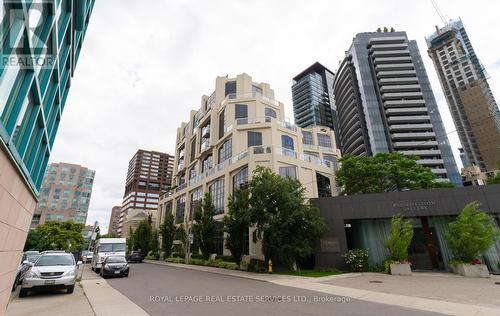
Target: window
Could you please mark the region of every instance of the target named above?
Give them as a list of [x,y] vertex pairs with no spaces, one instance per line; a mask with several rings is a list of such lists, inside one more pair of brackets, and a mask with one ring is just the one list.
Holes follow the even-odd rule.
[[256,132],[248,131],[247,134],[247,145],[248,147],[257,146],[261,146],[262,144],[262,133],[260,132]]
[[288,166],[284,167],[279,167],[279,173],[281,177],[286,178],[296,179],[297,178],[296,173],[296,167],[294,166]]
[[224,226],[222,222],[217,221],[216,223],[215,221],[215,228],[214,245],[215,249],[214,250],[218,255],[222,255],[223,254],[224,244]]
[[306,131],[302,131],[303,137],[303,144],[313,145],[313,139],[312,132]]
[[185,194],[177,199],[176,206],[176,224],[182,223],[184,222],[184,218],[185,208],[186,199]]
[[150,182],[148,188],[149,190],[158,191],[160,190],[160,184],[158,183]]
[[194,161],[196,152],[196,136],[195,138],[191,143],[190,161],[190,162]]
[[331,187],[329,178],[318,173],[316,173],[318,192],[319,197],[328,197],[332,196]]
[[219,138],[220,140],[223,136],[225,131],[225,108],[219,115]]
[[252,85],[252,92],[255,93],[262,94],[262,90],[259,86],[255,85]]
[[212,155],[209,155],[203,159],[202,164],[202,172],[205,172],[212,168],[213,159]]
[[190,216],[191,220],[194,216],[194,213],[196,209],[203,197],[203,189],[204,188],[200,187],[196,189],[191,193],[190,202]]
[[247,187],[248,183],[248,168],[246,165],[245,167],[239,170],[233,177],[233,193],[235,189],[243,189]]
[[218,155],[218,163],[221,163],[226,160],[232,157],[232,139],[228,139],[228,140],[224,142],[222,146],[219,148]]
[[218,179],[209,186],[209,192],[212,198],[212,202],[215,208],[215,214],[222,214],[224,211],[224,179]]
[[225,83],[225,95],[227,98],[228,94],[230,99],[234,99],[236,96],[236,81],[229,81]]
[[237,124],[246,124],[247,122],[247,120],[243,120],[248,118],[248,106],[245,104],[235,104],[235,120],[240,120],[238,121],[239,123]]
[[270,108],[265,108],[265,111],[266,121],[268,121],[268,118],[274,118],[278,117],[276,115],[276,111]]
[[332,155],[325,155],[327,154],[323,155],[323,159],[331,162],[334,172],[335,175],[338,169],[338,161],[337,157],[336,157]]
[[281,137],[282,143],[282,147],[290,150],[294,150],[294,144],[293,140],[290,136],[286,135],[282,135]]
[[318,145],[321,147],[333,148],[332,147],[331,136],[324,134],[317,134],[318,141]]

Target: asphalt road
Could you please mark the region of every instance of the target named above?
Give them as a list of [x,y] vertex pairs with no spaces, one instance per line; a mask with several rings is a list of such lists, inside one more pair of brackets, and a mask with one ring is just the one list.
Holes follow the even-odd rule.
[[420,311],[393,306],[333,296],[322,293],[277,285],[267,282],[166,266],[143,263],[141,264],[131,264],[131,270],[128,278],[121,278],[107,279],[110,285],[133,301],[151,315],[253,315],[380,315],[439,315]]

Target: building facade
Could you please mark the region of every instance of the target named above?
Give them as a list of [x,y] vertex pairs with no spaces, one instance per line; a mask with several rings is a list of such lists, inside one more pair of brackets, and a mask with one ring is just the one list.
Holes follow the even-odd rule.
[[111,211],[107,234],[109,235],[113,234],[117,235],[118,234],[118,230],[121,212],[121,206],[114,206]]
[[[257,166],[264,166],[285,177],[291,177],[300,180],[306,189],[306,197],[329,196],[336,195],[336,186],[334,174],[340,154],[336,146],[334,133],[330,128],[320,126],[304,129],[285,121],[283,104],[275,100],[273,91],[268,83],[255,83],[248,74],[240,74],[235,78],[217,77],[214,92],[209,96],[203,96],[200,109],[191,111],[189,121],[181,124],[177,131],[173,181],[173,189],[160,197],[158,226],[168,213],[174,215],[176,224],[184,224],[189,232],[195,209],[205,193],[210,193],[216,210],[215,220],[217,224],[216,253],[227,254],[224,243],[221,221],[227,211],[227,202],[234,189],[246,186],[251,178],[252,173]],[[246,254],[252,257],[262,257],[259,245],[252,243],[250,236]]]
[[461,181],[431,87],[416,42],[408,39],[405,32],[371,32],[357,34],[336,74],[333,86],[339,129],[340,144],[343,155],[352,154],[361,156],[372,155],[383,152],[399,152],[420,157],[418,163],[431,169],[438,179],[448,180],[457,185],[461,185]]
[[69,1],[37,1],[17,0],[15,1],[2,1],[0,5],[0,33],[2,60],[0,67],[0,210],[0,241],[0,257],[5,264],[0,265],[0,314],[5,310],[18,266],[19,260],[37,201],[39,192],[71,84],[71,80],[80,53],[95,0]]
[[292,96],[294,115],[294,120],[295,124],[302,128],[317,126],[325,126],[337,131],[336,126],[336,114],[335,107],[333,103],[333,82],[334,76],[333,72],[328,69],[318,62],[312,65],[293,78],[292,92]]
[[76,223],[85,224],[86,222],[95,175],[95,171],[79,165],[64,163],[51,163],[47,169],[44,178],[43,184],[41,188],[38,203],[31,221],[30,229],[34,229],[45,222],[52,221],[72,221]]
[[142,149],[137,151],[130,161],[128,169],[124,196],[119,218],[117,232],[122,237],[127,237],[129,232],[130,228],[135,229],[140,221],[151,215],[153,222],[156,222],[159,197],[162,192],[166,192],[171,187],[173,164],[173,156],[165,153],[154,151],[147,151]]
[[450,21],[443,29],[436,27],[437,31],[427,38],[428,52],[434,64],[461,143],[468,160],[472,164],[479,167],[483,171],[492,171],[500,168],[500,111],[487,81],[487,75],[474,50],[461,20]]
[[[325,236],[319,241],[315,254],[317,267],[335,267],[341,269],[345,268],[343,254],[349,250],[357,249],[368,249],[370,265],[381,265],[389,256],[387,245],[387,240],[390,234],[390,223],[393,216],[398,214],[410,220],[414,230],[414,235],[409,250],[409,259],[412,264],[412,269],[419,270],[450,270],[449,261],[454,258],[446,240],[450,222],[454,221],[468,203],[476,201],[480,203],[480,208],[492,216],[497,230],[500,225],[500,185],[487,185],[410,191],[367,194],[314,199],[312,201],[320,210],[321,214],[328,226],[328,230]],[[500,236],[494,245],[481,256],[481,261],[486,264],[491,272],[499,273],[500,249]]]

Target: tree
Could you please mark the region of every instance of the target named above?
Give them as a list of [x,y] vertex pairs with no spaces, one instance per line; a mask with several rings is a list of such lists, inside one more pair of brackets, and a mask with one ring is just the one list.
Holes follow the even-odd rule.
[[148,216],[148,218],[141,221],[138,226],[134,232],[134,249],[141,251],[141,254],[145,256],[148,254],[151,249],[152,230],[151,223],[151,216]]
[[387,242],[388,247],[391,255],[391,259],[400,262],[405,262],[408,258],[408,250],[412,240],[414,232],[413,228],[411,224],[408,220],[403,219],[400,215],[397,215],[392,218],[391,222],[391,226],[390,235]]
[[497,174],[493,177],[491,177],[487,179],[487,184],[490,185],[496,184],[500,184],[500,173]]
[[134,246],[134,232],[132,228],[133,227],[129,227],[129,229],[128,238],[126,240],[127,248],[129,252],[133,251],[135,249]]
[[384,27],[383,30],[384,33],[388,32],[388,28],[386,27]]
[[113,233],[109,234],[105,234],[100,236],[100,238],[119,238],[119,236],[117,234]]
[[176,233],[176,228],[174,224],[174,216],[171,214],[167,214],[164,221],[160,226],[160,232],[159,232],[162,238],[161,251],[162,249],[163,255],[166,259],[167,258],[171,256],[173,243]]
[[174,244],[173,249],[174,252],[185,252],[188,250],[186,249],[187,243],[187,233],[184,224],[180,224],[176,229],[175,232],[175,236],[174,240],[175,240],[181,243],[179,244]]
[[197,205],[194,216],[193,231],[195,238],[199,241],[200,249],[205,260],[209,259],[210,255],[214,249],[216,228],[215,223],[213,217],[215,214],[215,208],[212,202],[212,198],[210,193],[206,193],[203,198],[201,203]]
[[33,250],[38,250],[38,246],[40,237],[41,237],[39,233],[35,230],[29,230],[25,244],[24,249],[24,251]]
[[449,232],[447,236],[448,245],[454,255],[454,259],[465,263],[469,263],[476,259],[479,255],[487,250],[495,243],[496,239],[499,235],[499,231],[493,223],[493,218],[478,208],[480,204],[476,201],[466,205],[455,221],[449,224]]
[[342,194],[347,195],[373,193],[378,193],[392,191],[414,190],[441,187],[440,182],[435,181],[435,176],[430,169],[417,164],[418,157],[404,155],[400,153],[380,153],[371,157],[360,157],[351,155],[347,155],[341,158],[341,167],[337,174],[337,181],[343,188]]
[[249,225],[249,195],[247,190],[236,189],[233,194],[229,197],[228,206],[228,214],[223,218],[224,230],[227,234],[226,241],[226,248],[230,250],[231,254],[239,266],[248,237]]
[[36,233],[39,237],[36,248],[41,251],[48,250],[59,250],[74,251],[83,249],[84,239],[82,235],[82,231],[85,225],[72,222],[73,221],[59,222],[47,222],[41,225],[36,228]]
[[381,32],[382,32],[381,28],[379,26],[376,31],[380,33]]
[[152,256],[157,260],[159,260],[159,231],[156,229],[155,228],[152,232],[150,249],[151,249]]
[[266,259],[273,258],[274,262],[278,259],[289,268],[295,269],[297,260],[304,258],[313,253],[314,245],[318,238],[322,236],[326,230],[326,226],[317,209],[308,203],[305,198],[305,189],[298,180],[289,178],[285,179],[274,173],[268,168],[258,166],[254,172],[249,186],[250,200],[249,218],[251,224],[256,228],[253,234],[253,241],[262,240],[262,248]]

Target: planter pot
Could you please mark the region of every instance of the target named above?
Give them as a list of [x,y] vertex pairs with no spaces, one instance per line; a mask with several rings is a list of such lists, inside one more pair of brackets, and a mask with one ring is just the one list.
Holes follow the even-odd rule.
[[490,276],[489,271],[486,265],[482,264],[474,264],[476,265],[468,264],[458,264],[456,265],[452,265],[452,268],[455,273],[461,275],[465,277],[474,277],[489,278]]
[[398,263],[394,264],[390,264],[390,267],[391,275],[410,275],[412,274],[410,264],[408,263]]

